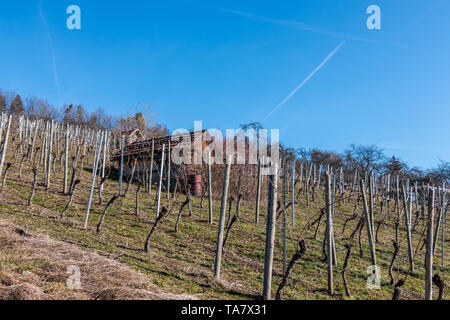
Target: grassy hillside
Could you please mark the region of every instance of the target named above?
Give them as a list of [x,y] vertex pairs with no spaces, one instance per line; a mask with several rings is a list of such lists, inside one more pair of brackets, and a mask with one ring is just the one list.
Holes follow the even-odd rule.
[[[214,201],[214,224],[208,224],[208,203],[201,209],[199,199],[193,199],[192,216],[188,216],[186,207],[177,232],[173,231],[178,211],[186,196],[179,194],[169,201],[164,193],[161,205],[173,207],[172,213],[163,220],[152,239],[150,254],[143,251],[144,244],[155,218],[155,190],[150,194],[140,192],[140,216],[135,216],[135,198],[137,185],[131,185],[127,197],[118,199],[108,213],[101,233],[97,234],[95,230],[106,203],[118,190],[118,183],[114,180],[106,180],[103,205],[98,204],[98,195],[95,191],[87,230],[82,229],[92,177],[90,171],[84,171],[73,203],[63,220],[60,215],[68,200],[68,196],[61,193],[63,172],[56,163],[56,176],[52,176],[50,188],[46,191],[43,185],[43,171],[39,170],[37,188],[32,208],[27,207],[33,176],[29,163],[25,163],[22,173],[22,178],[18,178],[18,164],[9,171],[5,189],[0,196],[0,220],[19,226],[27,232],[47,235],[53,239],[73,244],[87,252],[94,252],[110,257],[142,273],[150,283],[165,293],[191,295],[201,299],[257,299],[262,292],[265,237],[265,199],[262,200],[260,223],[254,224],[255,203],[243,202],[241,206],[241,217],[232,228],[224,253],[222,268],[222,281],[216,282],[213,278],[213,269],[218,228],[217,223],[221,201]],[[325,232],[325,216],[315,240],[315,226],[309,229],[308,224],[317,218],[320,208],[324,207],[323,190],[316,191],[316,201],[307,206],[303,192],[295,205],[296,225],[292,226],[288,217],[287,248],[289,261],[294,253],[299,240],[304,239],[307,247],[306,255],[296,264],[283,293],[283,299],[391,299],[393,291],[388,273],[393,251],[392,241],[395,237],[395,227],[392,221],[379,230],[377,253],[378,264],[381,269],[382,281],[380,290],[369,290],[365,284],[369,275],[366,271],[371,264],[365,227],[362,234],[363,257],[359,253],[358,234],[353,241],[347,239],[355,228],[359,218],[348,223],[343,235],[342,228],[345,221],[353,215],[355,199],[335,208],[335,233],[338,265],[335,271],[335,282],[336,294],[331,297],[327,294],[327,265],[322,260],[322,245]],[[401,299],[424,299],[424,259],[425,249],[419,244],[424,228],[421,222],[413,234],[413,248],[418,251],[415,257],[416,270],[408,276]],[[26,261],[22,263],[20,259],[9,259],[6,251],[0,245],[0,268],[19,276],[25,269],[38,275],[43,262]],[[273,295],[282,279],[282,217],[277,222],[273,283]],[[401,249],[394,268],[394,280],[405,277],[409,268],[404,226],[400,228]],[[344,244],[354,243],[353,252],[346,272],[352,297],[346,297],[341,274],[345,253]],[[436,249],[435,270],[448,281],[450,268],[440,268],[441,246]],[[67,276],[62,268],[63,276],[52,279],[51,294],[63,289]],[[380,219],[380,209],[377,202],[375,221]],[[87,276],[82,272],[91,272],[81,268],[82,282]],[[13,155],[8,153],[8,159],[13,162]],[[108,287],[108,282],[98,286]],[[446,292],[443,298],[449,298]]]

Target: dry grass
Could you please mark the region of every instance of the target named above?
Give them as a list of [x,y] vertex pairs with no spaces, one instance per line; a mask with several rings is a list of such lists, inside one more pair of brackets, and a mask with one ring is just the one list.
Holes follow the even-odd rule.
[[[174,232],[176,213],[166,217],[153,237],[149,254],[142,250],[156,214],[154,189],[150,195],[140,191],[140,217],[135,216],[135,185],[131,185],[127,198],[118,199],[106,216],[101,235],[94,231],[105,205],[99,205],[97,189],[94,194],[88,228],[82,229],[89,193],[93,153],[88,153],[83,174],[72,205],[63,220],[59,217],[69,197],[61,193],[63,175],[58,162],[48,191],[43,186],[44,174],[41,165],[38,169],[38,183],[32,209],[27,207],[33,177],[30,164],[25,162],[21,179],[17,179],[18,167],[13,165],[6,181],[6,188],[0,195],[0,299],[175,299],[179,298],[218,299],[255,299],[262,293],[265,229],[265,199],[261,200],[260,224],[254,224],[255,202],[242,202],[240,218],[231,231],[223,257],[221,282],[215,282],[213,275],[218,216],[220,201],[213,202],[214,224],[208,224],[208,204],[201,208],[199,198],[192,199],[193,216],[182,215],[179,232]],[[326,230],[323,220],[316,240],[314,236],[315,227],[310,230],[304,227],[324,205],[323,189],[316,189],[316,202],[306,205],[305,194],[301,193],[296,204],[295,227],[288,218],[288,260],[294,253],[299,239],[305,240],[307,248],[306,254],[296,265],[283,293],[283,299],[392,299],[393,288],[389,283],[388,270],[393,253],[392,240],[396,237],[393,219],[380,229],[377,257],[382,276],[381,290],[367,290],[367,267],[371,265],[365,229],[362,234],[363,256],[359,256],[358,240],[348,240],[358,221],[354,220],[348,223],[345,233],[341,233],[343,223],[353,214],[354,200],[335,209],[335,231],[338,262],[335,273],[335,295],[331,297],[327,294],[327,266],[322,260],[322,242]],[[407,278],[402,299],[422,299],[424,295],[424,250],[419,250],[415,258],[416,270]],[[281,218],[277,223],[273,278],[274,293],[281,280],[282,262]],[[408,260],[404,226],[400,228],[401,248],[394,270],[395,281],[405,277],[408,272]],[[352,296],[346,298],[340,273],[347,242],[355,245],[347,270],[347,276]],[[79,265],[82,275],[82,291],[72,291],[67,288],[66,281],[69,276],[66,272],[69,265]],[[118,180],[106,179],[103,197],[106,203],[118,190]],[[448,282],[450,267],[440,268],[441,246],[436,251],[435,270]],[[178,194],[175,200],[169,200],[163,195],[162,206],[172,206],[177,213],[185,195]],[[421,246],[421,237],[424,227],[421,223],[412,235],[413,247]],[[382,218],[378,200],[375,209],[375,220]],[[29,233],[30,237],[22,236],[13,231],[18,227]],[[215,185],[220,185],[221,178],[214,175]],[[232,194],[237,192],[235,182],[230,187]],[[6,161],[15,161],[10,151]],[[445,248],[447,257],[450,246],[447,241]],[[446,239],[450,239],[446,225]],[[444,299],[449,298],[446,291]]]
[[[89,253],[74,245],[53,240],[46,236],[32,235],[10,223],[0,221],[0,300],[31,300],[54,299],[134,299],[156,300],[171,299],[195,299],[193,295],[176,295],[164,293],[151,283],[147,277],[119,262],[95,253]],[[78,290],[71,290],[66,287],[66,280],[71,274],[66,274],[67,268],[72,265],[78,266],[82,271],[81,278],[82,288]]]

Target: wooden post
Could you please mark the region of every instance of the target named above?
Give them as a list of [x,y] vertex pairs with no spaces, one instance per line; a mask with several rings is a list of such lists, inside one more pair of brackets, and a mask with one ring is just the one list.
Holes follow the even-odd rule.
[[261,170],[262,162],[263,159],[259,157],[258,162],[257,182],[257,188],[256,203],[255,222],[257,224],[259,223],[259,219],[260,203],[261,190],[262,174]]
[[415,201],[416,211],[419,206],[418,193],[418,182],[416,181],[414,187],[414,191]]
[[[102,168],[101,173],[101,177],[102,181],[105,176],[105,172],[106,158],[107,148],[108,144],[109,136],[107,131],[105,131],[104,144],[103,151]],[[103,192],[104,184],[105,183],[101,183],[99,187],[100,188],[100,192]]]
[[163,171],[164,167],[165,153],[165,144],[163,144],[162,148],[162,152],[160,169],[160,173],[158,189],[157,198],[157,207],[156,218],[158,218],[160,213],[160,203],[162,187]]
[[48,158],[45,183],[46,188],[48,188],[50,184],[51,173],[52,155],[52,145],[53,141],[54,125],[54,121],[52,120],[51,122],[49,138],[48,149]]
[[426,184],[422,183],[421,198],[422,198],[421,209],[422,219],[425,224],[425,208],[426,198],[425,185]]
[[326,227],[327,233],[326,235],[327,239],[327,249],[328,271],[328,292],[331,296],[334,294],[333,275],[333,252],[332,247],[333,249],[332,234],[332,203],[331,184],[332,182],[330,172],[326,172],[326,195],[327,219],[327,229]]
[[89,216],[91,205],[94,190],[95,186],[96,175],[98,167],[98,164],[102,147],[103,137],[103,132],[100,139],[100,143],[96,144],[96,150],[94,155],[94,159],[92,177],[92,181],[90,193],[88,201],[88,204],[84,222],[84,228],[86,229],[87,227]]
[[152,184],[153,172],[154,153],[154,139],[152,139],[151,159],[150,164],[149,181],[149,183],[148,192],[151,193]]
[[[444,202],[445,198],[445,184],[442,193],[441,198],[437,200],[438,204],[440,203],[440,208],[438,208],[438,214],[436,220],[436,225],[434,233],[433,246],[433,256],[434,256],[438,243],[439,234],[442,220],[442,216],[444,215],[445,206]],[[439,189],[438,190],[438,194],[440,194]]]
[[121,148],[120,168],[119,185],[119,193],[120,197],[122,195],[123,187],[123,179],[124,161],[124,151],[125,139],[125,135],[122,135]]
[[229,181],[232,158],[231,156],[228,156],[224,175],[224,179],[222,197],[220,213],[219,220],[218,235],[216,247],[216,252],[214,272],[215,278],[220,281],[221,263],[222,254],[223,246],[223,241],[225,218],[226,208],[228,196]]
[[[48,123],[46,122],[44,123],[43,124],[41,133],[42,135],[42,139],[39,160],[39,165],[41,165],[45,156],[45,150],[47,134]],[[43,162],[45,163],[45,161]],[[45,168],[45,164],[44,165]],[[45,170],[44,171],[45,173]]]
[[374,240],[369,214],[369,209],[368,209],[366,193],[365,188],[364,181],[362,178],[360,181],[360,187],[363,200],[364,210],[367,229],[368,238],[370,249],[372,264],[374,266],[376,266],[376,257]]
[[8,143],[9,136],[10,132],[10,128],[12,120],[12,116],[10,114],[6,130],[4,144],[3,143],[3,148],[1,156],[0,167],[0,178],[1,180],[2,173],[6,155]]
[[286,274],[287,262],[286,231],[286,179],[287,167],[286,162],[284,159],[282,168],[283,172],[283,219],[282,223],[283,223],[282,227],[283,237],[283,274]]
[[337,259],[335,242],[334,231],[334,215],[336,199],[335,200],[336,188],[336,177],[333,173],[332,178],[332,183],[331,192],[332,196],[331,203],[331,227],[332,225],[331,231],[332,251],[333,265],[337,267]]
[[400,223],[401,216],[400,203],[400,192],[399,177],[397,174],[396,179],[396,205],[398,213],[398,222]]
[[211,157],[211,151],[209,151],[208,154],[208,193],[209,213],[209,223],[212,224],[213,224],[213,212],[212,193],[212,182]]
[[432,300],[433,298],[432,294],[433,294],[432,288],[433,256],[433,244],[434,222],[434,208],[435,190],[431,188],[428,203],[428,212],[427,235],[427,244],[425,262],[426,273],[425,274],[425,300]]
[[444,249],[445,239],[445,227],[446,213],[445,209],[446,203],[446,186],[444,181],[443,186],[443,190],[444,190],[442,203],[441,212],[442,212],[441,217],[442,220],[441,223],[442,232],[441,239],[442,240],[441,245],[442,253],[441,251],[442,256],[442,260],[441,265],[442,268],[445,268],[445,253]]
[[374,202],[373,198],[374,196],[373,192],[374,188],[373,173],[372,171],[369,176],[369,214],[371,230],[372,230],[372,235],[376,234],[375,233],[374,224],[374,207],[373,209]]
[[63,193],[66,194],[68,193],[68,167],[69,155],[68,157],[69,149],[69,125],[67,125],[65,139],[64,159],[64,176]]
[[278,163],[273,163],[272,166],[273,171],[273,175],[269,176],[268,183],[268,198],[267,219],[266,234],[265,255],[263,289],[263,300],[270,300],[271,298],[272,275],[273,265],[273,257],[274,251],[276,215],[277,205],[278,172]]
[[358,170],[356,168],[354,178],[353,180],[351,194],[353,194],[355,190],[357,183]]
[[300,179],[300,183],[302,183],[303,177],[303,162],[301,162],[300,169],[300,173],[299,177]]
[[[323,166],[324,165],[320,164],[318,172],[318,180],[317,185],[320,190],[321,182],[321,178]],[[294,161],[295,163],[295,160]]]
[[310,204],[310,199],[309,188],[311,175],[312,169],[313,164],[311,162],[308,175],[306,181],[306,192],[307,202],[307,206],[311,205]]
[[387,223],[387,221],[390,217],[390,181],[390,174],[387,175],[386,190],[386,197],[385,214],[385,220]]
[[171,142],[169,138],[168,146],[167,159],[168,159],[167,170],[167,198],[168,200],[170,195],[171,173]]
[[35,121],[34,130],[34,134],[32,140],[31,150],[29,158],[30,162],[33,158],[34,152],[35,152],[34,147],[35,149],[35,144],[38,128],[39,130],[39,126],[40,122],[39,121]]
[[409,207],[407,204],[407,193],[405,185],[402,182],[403,192],[403,199],[405,214],[405,223],[407,235],[408,249],[408,256],[410,264],[410,267],[411,271],[414,271],[413,250],[411,236],[411,226],[412,204],[412,194],[410,195],[409,202]]
[[2,141],[3,128],[5,124],[4,123],[4,115],[5,114],[1,113],[0,118],[0,145]]
[[[292,164],[291,173],[291,178],[292,192],[291,196],[292,206],[292,227],[296,226],[295,225],[295,166],[296,160],[294,159]],[[320,185],[320,175],[321,171],[319,169],[319,187]]]

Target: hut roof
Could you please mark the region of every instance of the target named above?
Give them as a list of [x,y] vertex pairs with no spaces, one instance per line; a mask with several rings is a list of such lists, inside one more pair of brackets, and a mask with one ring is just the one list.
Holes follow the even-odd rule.
[[[149,139],[132,143],[126,146],[124,150],[124,157],[129,158],[129,157],[134,158],[141,159],[150,157],[152,149],[152,143],[154,143],[154,151],[156,155],[162,152],[163,145],[165,145],[165,150],[167,151],[170,141],[170,148],[171,150],[176,146],[187,143],[194,143],[196,132],[190,132],[189,135],[190,139],[186,140],[184,135],[171,135],[164,137]],[[208,144],[212,143],[213,139],[206,130],[201,131],[202,142]],[[111,157],[113,161],[119,160],[121,156],[121,152],[120,150]]]

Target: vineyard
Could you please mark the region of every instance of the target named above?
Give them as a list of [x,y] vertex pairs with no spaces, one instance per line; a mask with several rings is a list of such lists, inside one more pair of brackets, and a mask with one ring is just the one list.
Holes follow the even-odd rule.
[[[237,170],[238,165],[202,166],[195,170],[205,178],[201,197],[190,194],[186,168],[170,164],[170,157],[146,157],[150,174],[136,170],[131,157],[125,162],[113,161],[113,156],[123,150],[125,140],[115,134],[62,123],[2,114],[0,126],[1,155],[0,162],[0,268],[0,299],[7,299],[229,299],[277,299],[288,300],[341,299],[398,300],[449,299],[445,286],[450,274],[448,264],[448,227],[445,222],[448,206],[448,190],[445,185],[433,185],[428,181],[411,180],[372,172],[347,171],[325,165],[282,159],[274,175],[261,176],[262,161],[252,170]],[[68,266],[79,266],[81,288],[73,290],[66,286]],[[124,166],[130,166],[132,174],[124,175]],[[157,172],[158,178],[153,179],[153,172]]]

